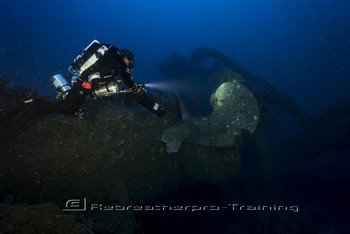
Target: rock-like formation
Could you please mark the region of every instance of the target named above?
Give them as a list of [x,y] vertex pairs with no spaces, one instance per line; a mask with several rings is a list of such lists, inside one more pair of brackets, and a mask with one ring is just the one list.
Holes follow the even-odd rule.
[[[35,99],[23,109],[22,102],[14,102],[19,110],[25,111],[26,115],[22,115],[24,121],[31,120],[34,115],[36,121],[30,121],[25,128],[16,128],[17,133],[1,143],[0,174],[0,201],[12,196],[15,203],[37,204],[42,203],[51,203],[61,207],[67,199],[87,197],[88,201],[104,202],[108,204],[115,204],[126,205],[144,203],[175,191],[183,178],[183,173],[198,179],[213,183],[230,180],[238,173],[240,165],[240,155],[237,147],[227,147],[219,149],[214,145],[204,146],[198,142],[179,141],[167,147],[160,139],[165,130],[174,127],[177,131],[180,125],[185,126],[184,130],[198,127],[190,115],[186,114],[176,96],[158,94],[168,108],[167,115],[163,118],[157,118],[147,110],[132,102],[128,101],[123,97],[111,97],[107,99],[95,100],[85,106],[85,119],[80,119],[73,117],[56,114],[41,113],[37,111],[40,106]],[[4,116],[7,122],[22,116],[4,109]],[[232,105],[227,103],[218,96],[218,100],[213,99],[213,103],[219,102],[225,105]],[[173,157],[167,150],[177,151]],[[188,138],[187,133],[178,137]],[[94,219],[106,219],[95,215]],[[10,132],[12,128],[5,128]],[[230,106],[227,111],[233,110]],[[8,126],[4,124],[2,128]]]
[[32,205],[27,205],[23,204],[19,205],[0,204],[0,230],[4,233],[73,233],[82,234],[105,233],[136,233],[137,225],[134,219],[131,211],[118,212],[114,211],[109,212],[87,211],[81,213],[75,212],[71,212],[71,214],[66,214],[56,204],[46,203],[48,204]]
[[14,206],[10,205],[0,204],[0,231],[3,233],[67,233],[88,234],[92,234],[93,232],[85,226],[75,220],[74,216],[64,214],[56,205],[52,204],[46,204],[31,206]]

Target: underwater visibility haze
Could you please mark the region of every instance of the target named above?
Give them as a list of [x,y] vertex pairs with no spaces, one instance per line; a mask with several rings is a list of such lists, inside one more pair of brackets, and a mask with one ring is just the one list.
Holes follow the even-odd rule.
[[[0,233],[24,233],[28,231],[62,233],[345,233],[350,231],[346,217],[349,211],[350,183],[350,93],[350,0],[294,0],[276,1],[272,0],[162,1],[65,0],[57,1],[31,0],[0,0],[0,138]],[[135,82],[144,83],[147,94],[167,109],[164,117],[158,117],[142,106],[140,101],[123,94],[88,100],[82,105],[84,118],[46,111],[47,106],[59,102],[55,98],[57,93],[49,78],[60,73],[69,80],[68,68],[74,60],[93,40],[131,50],[135,56],[135,66],[131,72]]]

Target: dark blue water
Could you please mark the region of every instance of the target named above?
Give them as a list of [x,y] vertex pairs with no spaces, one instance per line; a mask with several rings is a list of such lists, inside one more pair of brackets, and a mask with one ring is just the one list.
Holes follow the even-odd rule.
[[[350,24],[348,13],[350,6],[349,1],[332,1],[328,0],[314,1],[240,1],[177,1],[169,4],[159,1],[144,2],[140,1],[79,1],[11,1],[0,1],[1,37],[1,65],[11,67],[16,70],[21,70],[21,75],[16,82],[23,82],[46,93],[52,90],[46,80],[55,72],[64,71],[78,52],[94,38],[104,42],[112,43],[122,48],[127,47],[136,53],[136,67],[134,74],[138,81],[152,81],[160,77],[155,77],[157,65],[171,53],[175,52],[187,55],[200,46],[208,46],[223,52],[254,73],[264,77],[299,101],[306,109],[318,110],[333,103],[337,98],[347,96],[350,58],[349,34]],[[31,75],[30,79],[26,78],[27,73]]]
[[[284,1],[266,0],[255,0],[177,1],[126,1],[98,0],[52,1],[0,0],[0,79],[11,79],[14,85],[19,85],[39,90],[42,95],[56,95],[48,80],[55,73],[67,73],[67,68],[78,53],[82,49],[94,39],[132,50],[136,54],[135,80],[141,82],[154,82],[163,80],[159,73],[157,66],[172,53],[179,53],[188,57],[194,49],[206,46],[223,52],[249,71],[262,77],[294,99],[299,106],[308,113],[320,113],[341,98],[349,98],[350,72],[350,1],[343,0],[288,0]],[[292,198],[302,203],[315,202],[315,206],[330,202],[346,202],[344,194],[349,194],[349,174],[347,170],[349,163],[349,151],[335,151],[329,152],[293,171],[293,166],[282,164],[286,161],[275,144],[275,155],[282,169],[290,173],[283,179],[292,186],[305,190],[305,198],[298,193]],[[281,118],[270,126],[269,132],[273,139],[285,138],[293,133],[297,127],[287,118]],[[201,85],[188,79],[185,85],[197,90]],[[316,196],[324,191],[329,199]],[[336,206],[329,205],[328,209],[336,213]],[[301,177],[306,179],[298,186]],[[337,214],[347,213],[345,209]],[[299,179],[292,180],[297,174]],[[178,92],[190,92],[179,89]]]

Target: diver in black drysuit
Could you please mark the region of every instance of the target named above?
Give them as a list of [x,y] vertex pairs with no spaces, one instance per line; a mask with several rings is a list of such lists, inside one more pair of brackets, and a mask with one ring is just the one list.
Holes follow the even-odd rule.
[[[101,59],[98,59],[96,63],[81,72],[68,94],[62,101],[64,112],[67,114],[72,114],[81,115],[80,107],[88,96],[93,96],[94,91],[102,85],[114,81],[115,77],[119,75],[126,86],[131,90],[132,96],[131,98],[135,100],[159,117],[165,116],[165,108],[156,103],[144,89],[133,81],[131,74],[131,70],[134,65],[134,54],[130,51],[126,49],[121,49],[109,44],[101,44],[99,45],[104,46],[109,49],[101,55]],[[96,57],[99,57],[98,53]]]

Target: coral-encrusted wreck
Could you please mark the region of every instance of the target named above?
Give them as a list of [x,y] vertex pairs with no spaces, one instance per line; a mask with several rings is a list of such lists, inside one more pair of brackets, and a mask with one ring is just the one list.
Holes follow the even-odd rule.
[[[28,204],[51,203],[61,206],[68,199],[79,197],[87,197],[89,202],[95,201],[114,202],[124,205],[148,201],[176,190],[183,177],[180,172],[185,171],[190,175],[209,182],[228,181],[237,174],[240,163],[239,148],[242,136],[253,133],[258,121],[259,116],[257,102],[252,93],[244,85],[232,80],[221,85],[208,101],[213,105],[213,113],[209,116],[198,118],[188,114],[177,95],[154,94],[166,104],[168,111],[167,115],[160,119],[124,97],[117,97],[92,101],[85,108],[85,120],[58,114],[48,114],[44,111],[39,111],[42,103],[46,105],[49,101],[35,95],[28,95],[26,90],[24,97],[16,100],[10,98],[12,92],[19,93],[19,89],[7,89],[2,87],[2,100],[4,104],[12,102],[12,108],[2,108],[2,145],[0,183],[4,185],[1,189],[1,199],[11,199],[11,204],[20,204],[24,202]],[[215,148],[224,147],[223,152],[217,153]],[[169,157],[169,153],[175,153],[176,157]],[[17,119],[22,124],[16,125]]]

